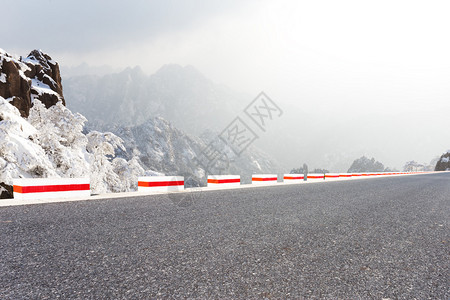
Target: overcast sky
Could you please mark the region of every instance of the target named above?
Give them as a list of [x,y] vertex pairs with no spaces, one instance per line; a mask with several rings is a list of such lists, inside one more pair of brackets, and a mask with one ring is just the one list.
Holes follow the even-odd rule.
[[[108,65],[118,68],[139,65],[150,75],[164,64],[175,63],[194,66],[215,82],[224,84],[238,91],[254,95],[263,90],[280,103],[295,103],[299,109],[321,118],[335,122],[351,120],[357,115],[359,131],[349,132],[356,138],[364,133],[364,115],[372,122],[389,123],[396,135],[386,136],[390,129],[385,127],[379,133],[370,126],[370,133],[378,144],[384,141],[395,142],[396,151],[405,153],[404,158],[426,162],[438,154],[450,148],[450,40],[448,34],[450,27],[450,1],[248,1],[170,1],[127,1],[1,0],[3,9],[0,30],[0,48],[19,55],[27,55],[31,49],[41,48],[64,66],[75,66],[85,62],[92,66]],[[413,139],[421,139],[421,146],[416,148]],[[389,162],[397,167],[401,167],[399,159]],[[371,156],[378,153],[363,153]]]

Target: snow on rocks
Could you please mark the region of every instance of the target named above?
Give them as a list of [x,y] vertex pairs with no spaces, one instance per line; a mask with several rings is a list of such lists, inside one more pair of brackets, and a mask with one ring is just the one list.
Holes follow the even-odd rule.
[[[82,131],[86,120],[81,114],[74,114],[60,102],[48,109],[37,99],[31,109],[28,120],[21,117],[18,109],[11,105],[7,99],[0,97],[0,181],[7,185],[12,185],[13,178],[32,178],[61,177],[66,178],[91,177],[91,188],[93,193],[118,192],[126,192],[137,189],[137,177],[146,173],[136,159],[126,160],[122,158],[113,158],[116,148],[124,149],[122,139],[111,133],[92,132],[85,136]],[[5,193],[4,187],[1,193]]]

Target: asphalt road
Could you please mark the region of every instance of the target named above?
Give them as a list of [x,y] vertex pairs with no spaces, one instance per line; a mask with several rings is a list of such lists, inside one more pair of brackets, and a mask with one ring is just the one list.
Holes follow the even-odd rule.
[[233,298],[352,299],[449,299],[450,225],[450,173],[301,185],[292,185],[221,191],[207,191],[195,194],[161,195],[136,198],[58,203],[0,208],[0,299],[128,299],[173,298],[229,299]]

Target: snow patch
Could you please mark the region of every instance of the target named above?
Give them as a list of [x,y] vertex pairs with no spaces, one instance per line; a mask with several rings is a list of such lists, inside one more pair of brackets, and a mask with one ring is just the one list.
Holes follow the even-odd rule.
[[253,162],[258,169],[261,170],[262,170],[262,169],[259,163],[257,162],[259,161],[254,160]]
[[86,136],[83,132],[83,128],[86,118],[79,114],[74,114],[59,102],[48,109],[37,99],[30,110],[30,114],[27,120],[22,118],[17,108],[10,104],[7,99],[0,97],[0,182],[11,185],[14,178],[30,178],[63,177],[67,178],[84,177],[91,177],[91,188],[94,193],[115,192],[125,192],[137,190],[137,177],[146,173],[137,159],[133,158],[128,161],[122,158],[114,158],[115,150],[120,149],[124,150],[122,139],[111,133],[92,132]]
[[35,79],[32,79],[32,88],[33,88],[41,95],[45,93],[54,94],[58,96],[59,96],[59,94],[52,90],[50,88],[47,84],[45,84],[39,80]]
[[[5,83],[6,83],[6,74],[4,73],[0,73],[0,82]],[[0,66],[1,68],[1,64]]]
[[442,161],[440,162],[447,163],[450,161],[450,157],[444,157],[440,160]]

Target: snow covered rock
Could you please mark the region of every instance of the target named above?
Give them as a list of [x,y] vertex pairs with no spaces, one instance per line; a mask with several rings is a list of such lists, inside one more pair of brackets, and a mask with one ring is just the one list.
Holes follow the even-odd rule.
[[52,60],[51,57],[39,50],[33,50],[26,58],[16,57],[0,49],[0,96],[9,101],[13,105],[19,109],[21,116],[27,117],[33,102],[36,99],[40,100],[47,108],[55,104],[60,101],[65,105],[62,88],[60,72],[58,63]]
[[14,178],[24,178],[61,177],[65,178],[86,177],[91,177],[91,190],[95,193],[137,191],[137,176],[151,175],[142,168],[137,158],[133,157],[128,161],[123,158],[114,157],[117,149],[125,150],[122,139],[110,132],[104,133],[93,131],[86,135],[83,132],[83,127],[86,120],[82,115],[73,113],[60,102],[47,109],[39,100],[35,100],[34,105],[30,110],[28,119],[22,118],[17,108],[0,96],[0,198],[12,198],[12,182]]
[[12,182],[13,178],[31,177],[43,177],[58,176],[43,148],[33,141],[33,136],[38,132],[35,127],[30,124],[20,116],[19,110],[2,97],[0,95],[0,181],[2,184],[2,190],[0,198],[12,198]]
[[450,170],[450,150],[447,151],[447,152],[442,155],[436,165],[435,170],[436,171],[443,171]]

